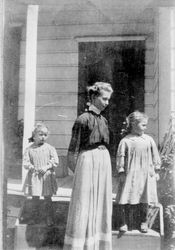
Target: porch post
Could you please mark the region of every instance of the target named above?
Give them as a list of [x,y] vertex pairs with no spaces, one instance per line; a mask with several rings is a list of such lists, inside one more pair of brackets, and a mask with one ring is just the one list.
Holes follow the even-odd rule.
[[4,100],[3,91],[3,56],[4,42],[3,44],[4,38],[4,15],[5,11],[4,4],[4,0],[0,1],[0,142],[1,140],[0,147],[0,249],[4,249],[6,244],[6,191],[7,188],[6,183],[5,173],[4,158],[4,145],[3,126],[3,107],[4,103],[3,98]]
[[171,14],[170,12],[171,18],[170,17],[171,22],[171,40],[170,44],[171,52],[171,114],[175,120],[175,7],[173,8],[171,8]]
[[169,120],[175,113],[175,7],[160,7],[159,10],[159,132],[160,136],[159,141],[161,142],[166,131],[168,127]]
[[[162,141],[164,136],[167,131],[169,122],[170,120],[171,132],[174,136],[175,130],[175,7],[160,7],[159,10],[159,111],[159,121],[160,141]],[[169,138],[170,142],[168,146],[165,144],[165,149],[167,150],[175,143],[174,138]],[[174,167],[173,172],[173,180],[175,186],[175,156],[173,156]]]
[[[28,138],[31,137],[31,132],[34,125],[35,119],[35,111],[36,89],[36,70],[37,48],[37,34],[38,12],[38,5],[30,5],[28,6],[27,17],[26,38],[26,51],[25,72],[25,83],[24,104],[24,126],[23,147],[23,153],[28,144]],[[23,185],[26,177],[26,173],[27,173],[25,169],[22,169],[22,187]]]

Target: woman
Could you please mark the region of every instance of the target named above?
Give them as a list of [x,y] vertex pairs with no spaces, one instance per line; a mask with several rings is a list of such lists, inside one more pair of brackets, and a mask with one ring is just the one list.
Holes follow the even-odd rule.
[[109,144],[109,133],[107,121],[100,113],[108,106],[111,95],[113,91],[109,83],[97,82],[92,86],[88,88],[88,92],[90,104],[88,111],[79,116],[76,120],[72,130],[72,136],[68,153],[68,162],[69,166],[74,173],[74,182],[72,192],[72,196],[69,208],[68,218],[64,245],[64,249],[81,250],[85,249],[89,250],[94,249],[106,250],[111,249],[111,227],[112,205],[112,190],[111,167],[110,155],[107,148]]

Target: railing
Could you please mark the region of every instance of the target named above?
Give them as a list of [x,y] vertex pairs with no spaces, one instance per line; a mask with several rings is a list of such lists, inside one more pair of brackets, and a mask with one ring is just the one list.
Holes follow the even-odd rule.
[[164,236],[164,227],[163,212],[163,208],[161,204],[158,204],[154,206],[150,206],[148,212],[148,219],[147,217],[148,228],[152,229],[151,228],[153,227],[157,216],[159,215],[159,231],[161,236]]
[[148,223],[149,229],[153,227],[158,214],[159,216],[160,235],[164,235],[164,226],[163,211],[163,207],[167,208],[168,202],[169,202],[173,200],[174,193],[175,175],[175,115],[171,117],[168,125],[168,129],[164,137],[159,151],[160,153],[162,163],[160,172],[159,191],[159,197],[163,205],[159,204],[157,206],[151,207],[149,208],[148,219]]

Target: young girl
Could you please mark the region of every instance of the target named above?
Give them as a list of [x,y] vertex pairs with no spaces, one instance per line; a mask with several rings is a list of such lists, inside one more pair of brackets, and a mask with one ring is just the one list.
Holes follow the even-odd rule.
[[124,137],[121,141],[118,148],[117,157],[117,169],[119,177],[119,189],[116,198],[117,203],[120,204],[122,215],[122,221],[121,226],[119,230],[124,232],[128,230],[127,220],[126,219],[127,213],[131,213],[132,209],[132,205],[139,204],[140,216],[140,226],[141,232],[147,232],[148,229],[147,220],[148,204],[156,204],[158,201],[157,194],[156,177],[156,173],[160,168],[160,159],[156,145],[153,139],[148,135],[144,134],[148,122],[148,118],[145,114],[138,111],[135,111],[128,116],[127,120],[128,130],[129,134]]
[[23,159],[23,167],[28,170],[28,182],[26,185],[28,195],[32,195],[32,218],[29,224],[36,224],[38,221],[39,200],[40,196],[44,196],[45,202],[46,222],[49,227],[53,224],[53,214],[52,201],[51,199],[52,195],[56,193],[57,189],[55,174],[54,169],[58,164],[58,157],[55,148],[45,142],[48,136],[48,128],[42,123],[37,123],[32,133],[32,137],[28,141],[34,143],[28,147],[25,151]]
[[109,135],[108,124],[106,120],[100,113],[107,107],[110,98],[113,91],[109,83],[97,82],[94,85],[88,88],[88,92],[90,100],[90,104],[89,109],[77,118],[72,129],[72,136],[68,153],[68,165],[75,174],[69,211],[64,246],[64,250],[81,250],[85,249],[88,250],[92,249],[109,250],[111,249],[111,227],[112,205],[112,186],[111,165],[110,156],[108,151],[109,139]]

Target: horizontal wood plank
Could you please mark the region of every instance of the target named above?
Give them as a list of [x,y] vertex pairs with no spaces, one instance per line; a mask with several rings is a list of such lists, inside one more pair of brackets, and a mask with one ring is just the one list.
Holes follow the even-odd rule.
[[[60,94],[55,92],[55,89],[50,89],[50,92],[53,92],[53,94],[45,93],[45,94],[40,93],[36,93],[36,106],[45,107],[66,106],[70,107],[75,106],[73,107],[77,106],[77,102],[78,102],[77,98],[77,94],[75,93],[73,94],[72,92],[71,94],[67,93]],[[21,94],[19,96],[19,106],[24,106],[24,96],[25,95]]]
[[153,92],[154,86],[154,81],[155,83],[154,78],[146,78],[145,81],[145,92]]
[[[37,67],[37,80],[38,78],[47,79],[55,79],[59,78],[72,79],[72,78],[74,79],[78,78],[78,67],[69,67],[63,66],[65,67],[43,67]],[[20,79],[24,79],[25,77],[25,70],[24,68],[20,68]]]
[[57,148],[56,149],[58,156],[58,157],[61,156],[67,156],[67,152],[68,152],[67,148],[63,149]]
[[[35,114],[35,119],[38,120],[45,122],[43,121],[48,120],[53,121],[66,120],[71,120],[71,121],[76,119],[77,115],[77,107],[36,107]],[[24,107],[18,107],[18,117],[19,119],[23,119],[24,116],[23,115]]]
[[154,97],[153,93],[152,93],[148,92],[150,93],[145,93],[144,99],[146,106],[148,104],[152,104],[153,102]]
[[153,77],[155,72],[154,73],[154,68],[152,64],[145,64],[145,76],[148,77]]
[[72,129],[74,122],[74,120],[66,121],[48,121],[46,119],[44,123],[48,126],[50,133],[51,134],[59,135],[60,134],[67,135],[65,134],[71,135]]
[[94,8],[85,10],[87,9],[78,10],[74,9],[68,10],[61,10],[57,11],[56,9],[51,11],[45,12],[40,12],[38,21],[39,25],[48,25],[52,23],[53,24],[59,25],[68,24],[86,24],[105,23],[109,23],[113,22],[117,23],[136,22],[153,22],[154,18],[154,14],[153,9],[150,8],[142,10],[140,12],[136,9],[132,9],[132,13],[125,9],[124,8],[121,12],[121,9],[110,9],[102,10]]
[[147,117],[155,119],[156,117],[156,116],[153,105],[147,104],[145,104],[145,113],[149,116]]
[[[37,80],[36,87],[36,91],[42,93],[47,93],[51,92],[51,90],[55,89],[55,92],[73,92],[77,93],[78,91],[78,79],[76,80],[71,80],[67,79],[63,80],[56,79],[58,80],[48,80],[44,79],[42,80]],[[22,93],[24,92],[25,82],[21,80],[19,90],[20,88],[20,93]]]
[[[72,51],[77,52],[78,50],[77,42],[75,40],[71,39],[64,39],[58,40],[60,39],[51,40],[47,39],[49,40],[38,40],[37,45],[37,53],[49,51]],[[21,41],[21,54],[25,54],[26,44],[26,42],[25,41]]]
[[48,137],[47,142],[49,143],[55,147],[55,148],[60,149],[67,149],[69,145],[71,137],[70,135],[52,135],[52,134]]
[[[154,32],[154,26],[146,23],[128,23],[123,25],[119,24],[108,24],[78,25],[74,25],[52,26],[38,26],[38,39],[46,39],[51,38],[68,37],[85,36],[89,36],[96,35],[94,36],[107,35],[131,35],[129,34],[135,35],[140,34],[138,35],[147,34]],[[22,33],[22,40],[25,40],[25,33],[26,35],[25,28]]]
[[145,63],[148,64],[153,64],[154,63],[154,59],[155,55],[154,54],[154,50],[153,49],[147,50],[146,48],[145,53]]
[[[75,53],[67,52],[69,53],[61,51],[57,52],[52,51],[53,53],[46,51],[45,53],[41,54],[37,54],[37,65],[39,66],[43,65],[47,66],[52,66],[58,65],[56,66],[67,65],[69,66],[74,65],[74,66],[78,65],[78,54],[76,51]],[[24,67],[25,63],[25,55],[22,55],[21,53],[20,60],[20,65]],[[53,47],[50,47],[50,51],[51,49]],[[59,51],[59,48],[58,49]]]

